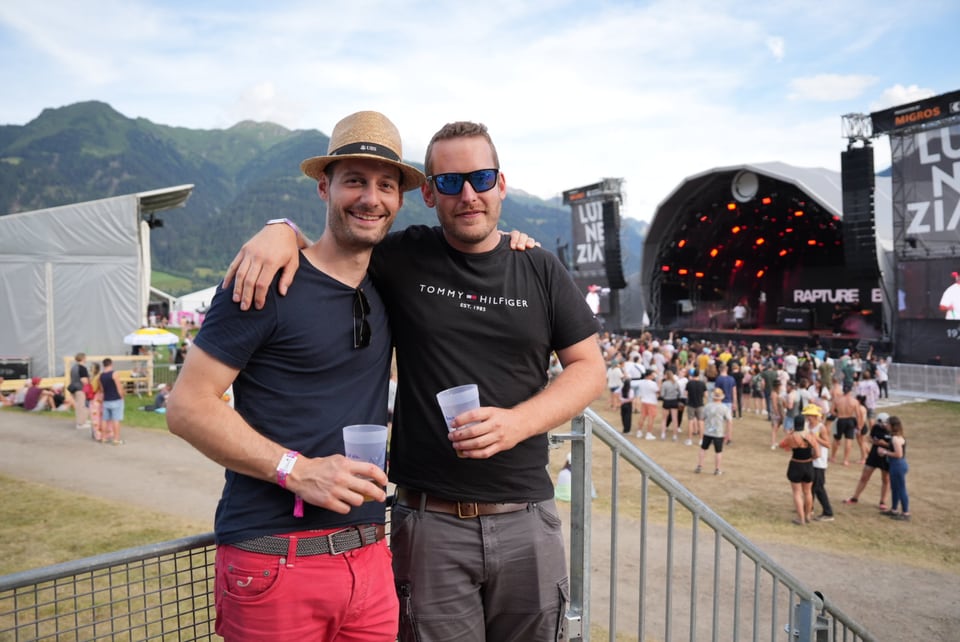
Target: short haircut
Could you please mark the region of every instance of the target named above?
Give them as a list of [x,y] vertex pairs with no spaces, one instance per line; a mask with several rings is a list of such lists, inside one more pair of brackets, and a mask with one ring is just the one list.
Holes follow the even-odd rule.
[[492,153],[495,168],[499,169],[499,158],[494,144],[485,125],[481,123],[475,123],[467,121],[458,121],[445,125],[433,135],[428,145],[425,155],[425,171],[427,175],[432,175],[431,158],[434,144],[438,141],[480,136],[485,139],[489,145]]

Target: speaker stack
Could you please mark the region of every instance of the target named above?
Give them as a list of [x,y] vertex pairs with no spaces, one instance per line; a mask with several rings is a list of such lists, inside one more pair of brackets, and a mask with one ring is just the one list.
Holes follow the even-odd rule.
[[609,287],[614,290],[626,288],[626,284],[623,271],[620,243],[620,227],[619,200],[605,200],[602,209],[604,236],[604,254],[605,268]]
[[866,278],[875,277],[879,274],[876,247],[874,208],[874,197],[875,181],[873,148],[869,144],[862,147],[852,147],[841,153],[842,205],[843,209],[842,232],[846,269],[853,275]]

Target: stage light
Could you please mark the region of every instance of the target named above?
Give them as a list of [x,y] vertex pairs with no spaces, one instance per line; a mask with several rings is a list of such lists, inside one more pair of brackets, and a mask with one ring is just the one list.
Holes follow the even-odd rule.
[[789,228],[789,227],[785,229],[786,234],[787,233],[792,233],[794,230],[794,228]]
[[671,269],[669,265],[662,265],[661,270],[664,272],[669,272]]
[[762,277],[764,274],[764,270],[762,269],[756,272],[756,278],[762,278]]
[[785,249],[783,249],[779,252],[779,256],[783,257],[784,256],[789,252]]
[[734,211],[738,208],[737,207],[736,203],[732,202],[731,202],[727,204],[727,209],[730,211]]
[[813,246],[817,245],[817,241],[814,239],[810,239],[806,242],[809,246]]
[[736,259],[734,263],[734,267],[737,268],[743,267],[742,266],[743,264],[743,260],[739,259]]
[[760,202],[764,205],[769,205],[772,201],[773,200],[769,197],[763,197]]
[[685,239],[681,239],[677,244],[678,248],[682,248],[686,245],[686,241]]
[[800,217],[804,216],[804,211],[802,210],[797,210],[794,212],[794,216],[796,217]]
[[765,243],[765,239],[762,237],[758,238],[757,238],[755,242],[756,245],[762,245]]
[[704,215],[700,217],[699,221],[702,222],[707,222],[709,219],[710,218],[706,215]]
[[695,272],[695,277],[698,278],[702,278],[705,276],[704,272],[698,272]]
[[731,230],[731,231],[733,234],[737,234],[743,229],[739,226],[734,226]]
[[680,268],[679,270],[678,268],[678,275],[684,276],[688,274],[688,269],[684,268]]
[[713,248],[710,252],[709,254],[711,258],[715,258],[716,257],[718,253],[718,249],[717,248]]

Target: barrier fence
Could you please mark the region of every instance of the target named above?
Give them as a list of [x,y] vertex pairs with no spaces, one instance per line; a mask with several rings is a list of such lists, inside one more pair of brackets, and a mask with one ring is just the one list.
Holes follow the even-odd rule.
[[[552,442],[571,441],[573,482],[569,524],[570,600],[566,618],[566,639],[587,642],[595,638],[671,641],[675,639],[792,640],[811,642],[874,640],[873,636],[829,601],[791,575],[669,475],[611,425],[590,409],[570,423],[570,433],[553,432]],[[215,640],[213,607],[214,551],[212,533],[113,553],[0,577],[0,640],[48,640],[85,642],[92,640]],[[592,516],[591,467],[593,456],[611,457],[610,515]],[[594,539],[594,531],[603,519],[609,520],[609,540]],[[627,573],[637,580],[621,593],[619,577]]]

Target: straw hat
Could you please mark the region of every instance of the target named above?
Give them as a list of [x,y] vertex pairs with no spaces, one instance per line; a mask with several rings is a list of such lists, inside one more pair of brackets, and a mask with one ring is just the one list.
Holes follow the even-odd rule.
[[300,166],[305,175],[318,180],[326,167],[333,162],[347,158],[369,159],[385,162],[398,168],[403,176],[402,190],[407,191],[416,189],[425,183],[426,179],[423,173],[415,167],[402,162],[402,146],[399,132],[393,123],[383,114],[373,111],[361,111],[348,116],[337,123],[330,138],[326,155],[309,158],[303,161]]
[[805,415],[822,416],[823,414],[822,409],[818,406],[814,404],[808,404],[802,409],[801,414]]
[[712,395],[713,399],[718,401],[722,400],[725,396],[723,389],[719,388],[714,388]]

